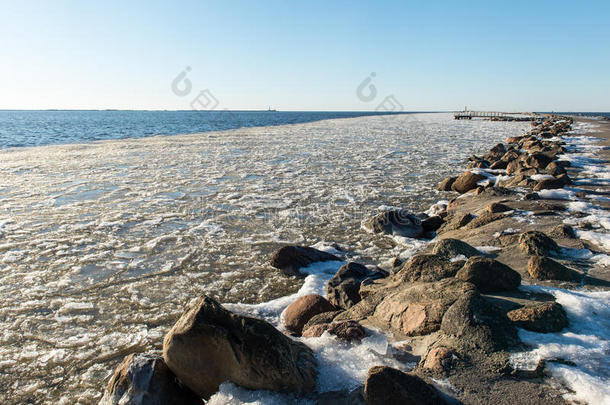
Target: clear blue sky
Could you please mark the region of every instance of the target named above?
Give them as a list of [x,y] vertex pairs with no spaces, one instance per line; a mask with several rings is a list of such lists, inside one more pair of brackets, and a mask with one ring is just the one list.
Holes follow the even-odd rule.
[[[189,109],[191,100],[207,88],[219,102],[216,108],[253,109],[272,107],[282,110],[373,110],[390,94],[408,110],[451,110],[464,108],[525,111],[537,110],[610,111],[610,1],[425,2],[421,1],[213,1],[2,1],[0,16],[0,109],[74,108],[79,109]],[[187,96],[178,96],[171,91],[171,81],[189,65],[192,90]],[[357,98],[356,88],[373,71],[377,96],[369,102]]]

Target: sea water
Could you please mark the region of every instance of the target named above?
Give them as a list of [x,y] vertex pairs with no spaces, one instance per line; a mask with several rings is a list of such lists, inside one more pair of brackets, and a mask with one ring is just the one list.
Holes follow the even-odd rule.
[[[299,294],[323,291],[324,284],[341,263],[315,268],[304,281],[286,276],[267,264],[272,251],[284,244],[300,244],[335,250],[343,259],[386,265],[398,254],[411,254],[423,246],[422,242],[371,235],[361,228],[362,221],[387,207],[403,207],[419,213],[447,195],[433,189],[443,177],[459,173],[469,155],[483,152],[507,137],[522,134],[530,124],[522,123],[453,120],[451,114],[409,114],[386,116],[366,116],[284,125],[247,127],[205,133],[9,149],[0,150],[0,403],[7,404],[30,402],[51,404],[96,403],[111,373],[124,356],[132,352],[160,352],[163,337],[190,301],[201,295],[213,296],[233,310],[258,316],[281,327],[281,311]],[[334,390],[361,382],[370,364],[395,364],[386,337],[374,333],[362,347],[334,346],[322,339],[308,341],[322,366],[319,390]],[[220,395],[238,397],[239,389],[228,385]]]

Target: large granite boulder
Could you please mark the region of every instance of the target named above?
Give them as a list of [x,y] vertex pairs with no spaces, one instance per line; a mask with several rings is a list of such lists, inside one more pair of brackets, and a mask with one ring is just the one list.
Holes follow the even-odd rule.
[[579,273],[550,258],[542,256],[532,256],[528,262],[528,272],[533,279],[540,280],[576,281],[581,277]]
[[490,302],[481,297],[477,291],[468,291],[461,295],[445,313],[443,317],[440,330],[444,334],[453,338],[451,346],[462,351],[475,350],[482,350],[486,352],[491,352],[505,349],[518,341],[516,330],[502,311],[497,308]]
[[522,233],[519,237],[519,248],[528,255],[539,256],[547,256],[553,253],[559,253],[560,249],[555,241],[542,232],[538,231],[529,231]]
[[564,224],[560,224],[551,229],[553,230],[551,230],[548,234],[554,237],[563,238],[575,239],[577,236],[572,226]]
[[421,219],[405,210],[397,210],[399,209],[382,212],[364,222],[364,228],[369,231],[376,234],[380,233],[412,238],[417,238],[423,235],[423,230]]
[[528,306],[513,310],[507,313],[508,318],[518,327],[532,331],[542,333],[558,332],[568,326],[568,320],[566,312],[561,305],[555,302],[546,302],[544,303]]
[[490,258],[485,258],[478,256],[473,256],[467,260],[461,269],[457,272],[456,277],[460,280],[474,284],[481,292],[486,293],[511,290],[517,289],[521,282],[521,278],[520,274],[502,263]]
[[434,232],[438,230],[443,224],[444,223],[444,219],[440,216],[439,215],[435,215],[435,216],[428,217],[423,220],[422,221],[422,227],[425,233],[426,232]]
[[552,162],[552,158],[542,153],[534,153],[525,158],[525,163],[528,167],[542,169],[546,168],[546,166]]
[[410,405],[445,405],[446,402],[436,388],[426,382],[419,377],[413,374],[408,374],[396,369],[385,366],[375,366],[368,370],[368,373],[364,388],[364,396],[367,405],[389,405],[393,404]]
[[203,405],[202,399],[189,389],[181,385],[174,374],[169,370],[162,357],[150,354],[130,354],[117,367],[109,382],[99,405]]
[[323,297],[317,294],[312,294],[300,297],[286,308],[282,315],[283,321],[286,329],[298,335],[300,335],[305,324],[314,316],[321,313],[337,310],[330,302]]
[[499,143],[492,147],[487,155],[490,159],[496,160],[502,158],[502,157],[507,151],[507,150],[504,144],[500,143]]
[[456,179],[452,185],[452,190],[460,193],[464,193],[473,189],[477,187],[479,181],[486,179],[484,175],[467,171],[461,175]]
[[401,266],[396,273],[397,277],[403,281],[413,282],[418,281],[423,281],[428,282],[441,280],[441,279],[455,276],[455,275],[463,263],[458,262],[454,263],[447,258],[436,254],[418,254],[413,257],[406,263]]
[[457,239],[448,238],[439,240],[434,246],[433,253],[450,259],[460,255],[462,255],[468,258],[472,256],[477,256],[482,254],[477,249],[467,243]]
[[329,261],[341,261],[343,260],[334,255],[311,247],[301,246],[284,246],[276,251],[270,260],[272,266],[281,270],[286,274],[300,277],[305,276],[298,270],[301,268],[316,262]]
[[375,307],[370,321],[377,326],[385,330],[389,329],[397,335],[412,336],[425,335],[439,330],[444,315],[447,310],[456,300],[467,292],[475,290],[475,285],[452,278],[447,278],[435,282],[418,284],[411,286],[406,286],[386,295]]
[[228,381],[248,389],[256,390],[260,389],[301,394],[312,391],[315,387],[317,374],[313,352],[305,345],[289,338],[264,321],[235,314],[225,309],[213,299],[206,297],[199,299],[187,309],[165,337],[163,344],[163,356],[167,365],[180,380],[201,397],[207,399],[217,391],[221,383]]
[[457,178],[457,176],[451,176],[442,180],[437,187],[438,192],[439,191],[450,191],[452,190],[452,186],[455,181]]
[[355,262],[351,262],[342,266],[328,283],[326,289],[328,301],[339,308],[348,309],[360,301],[361,297],[359,292],[361,283],[369,278],[371,280],[385,277],[389,274],[382,269],[372,270],[361,264]]
[[562,174],[566,173],[566,171],[564,167],[560,164],[556,162],[552,162],[546,166],[545,171],[548,174],[554,176],[558,176]]

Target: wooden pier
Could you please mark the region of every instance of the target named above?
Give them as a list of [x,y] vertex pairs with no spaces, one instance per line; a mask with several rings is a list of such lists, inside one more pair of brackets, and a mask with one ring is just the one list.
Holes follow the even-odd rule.
[[497,121],[534,121],[543,120],[546,118],[544,115],[531,112],[512,112],[514,113],[506,112],[484,111],[475,111],[465,110],[454,113],[454,119],[458,120],[465,119],[470,120],[474,118],[479,118]]

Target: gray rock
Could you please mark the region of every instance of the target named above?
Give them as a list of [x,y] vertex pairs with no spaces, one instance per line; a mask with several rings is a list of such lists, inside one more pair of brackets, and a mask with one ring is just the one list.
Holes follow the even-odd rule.
[[281,270],[287,274],[300,277],[304,276],[299,270],[300,268],[305,267],[315,262],[330,261],[343,261],[339,257],[323,251],[318,250],[314,248],[302,246],[284,246],[276,251],[271,258],[270,263],[272,266]]
[[436,215],[435,216],[429,217],[423,220],[422,223],[422,227],[425,233],[426,232],[433,232],[439,229],[444,222],[444,221],[440,216]]
[[374,233],[382,233],[390,235],[395,235],[404,237],[417,238],[423,235],[423,230],[421,219],[405,210],[390,210],[376,215],[365,222],[364,228]]
[[203,405],[202,399],[186,387],[182,386],[160,356],[148,354],[130,354],[117,367],[109,382],[99,405]]
[[342,266],[328,283],[326,289],[328,301],[339,308],[347,309],[358,303],[361,299],[359,292],[361,283],[365,280],[370,279],[376,279],[385,277],[389,274],[380,269],[374,271],[359,263],[351,262]]
[[483,298],[475,291],[469,291],[459,297],[445,313],[443,317],[440,330],[445,334],[454,337],[453,347],[462,350],[482,350],[486,352],[491,352],[505,349],[518,341],[516,330],[505,315],[491,303]]
[[366,405],[363,395],[363,386],[352,390],[332,391],[319,394],[316,400],[316,405]]

